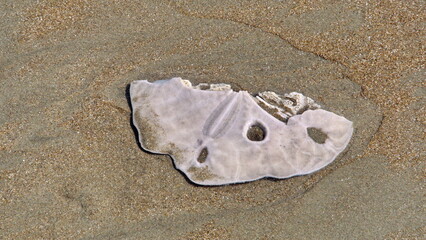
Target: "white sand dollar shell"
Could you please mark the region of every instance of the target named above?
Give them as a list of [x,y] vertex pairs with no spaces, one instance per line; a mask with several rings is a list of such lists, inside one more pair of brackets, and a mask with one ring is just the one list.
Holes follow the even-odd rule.
[[[140,143],[145,150],[156,153],[169,154],[173,159],[176,167],[184,173],[192,182],[202,185],[218,185],[250,181],[265,177],[284,178],[311,173],[320,169],[331,163],[350,141],[353,131],[352,122],[331,112],[320,109],[309,99],[300,94],[296,97],[304,97],[304,102],[316,110],[307,110],[300,114],[290,114],[287,122],[281,121],[264,110],[256,99],[245,91],[235,92],[226,85],[214,86],[208,90],[201,90],[201,85],[193,87],[189,81],[178,78],[168,80],[162,80],[151,83],[145,80],[135,81],[131,84],[130,91],[133,114],[133,122],[138,131]],[[308,134],[308,128],[319,129],[328,136],[323,143],[316,142]],[[257,128],[261,135],[259,139],[251,139],[250,131]]]

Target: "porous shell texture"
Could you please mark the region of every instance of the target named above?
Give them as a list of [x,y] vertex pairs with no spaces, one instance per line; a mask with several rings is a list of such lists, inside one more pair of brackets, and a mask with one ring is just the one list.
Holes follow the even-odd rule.
[[[175,167],[183,172],[191,182],[202,185],[219,185],[251,181],[265,177],[284,178],[311,173],[324,167],[330,163],[345,149],[351,138],[353,130],[352,122],[343,117],[321,109],[307,110],[300,114],[290,117],[287,122],[280,121],[267,112],[258,105],[254,97],[245,91],[236,92],[228,88],[216,91],[202,90],[191,85],[179,78],[173,78],[169,80],[160,80],[151,83],[145,80],[134,81],[130,87],[130,94],[133,112],[133,123],[138,131],[140,143],[145,150],[155,153],[169,154],[174,160]],[[308,133],[309,128],[318,129],[327,135],[325,142],[319,143],[313,140]],[[247,134],[253,126],[259,127],[263,134],[261,139],[251,140]]]

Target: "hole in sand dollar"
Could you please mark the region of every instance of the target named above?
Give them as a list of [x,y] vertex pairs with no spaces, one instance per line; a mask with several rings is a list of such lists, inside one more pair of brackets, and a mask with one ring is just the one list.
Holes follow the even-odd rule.
[[247,138],[252,141],[261,141],[265,139],[266,135],[266,130],[264,126],[259,123],[254,123],[256,124],[251,125],[248,130],[247,133]]
[[198,162],[200,163],[204,163],[206,161],[208,154],[208,150],[205,146],[201,151],[197,159]]
[[327,134],[322,131],[321,130],[317,128],[314,128],[310,127],[312,128],[307,128],[307,130],[309,137],[315,141],[317,143],[321,144],[325,143],[326,139],[328,138]]

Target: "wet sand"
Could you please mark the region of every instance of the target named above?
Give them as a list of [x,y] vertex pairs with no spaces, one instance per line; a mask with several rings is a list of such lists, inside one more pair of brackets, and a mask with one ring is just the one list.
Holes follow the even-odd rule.
[[[96,2],[80,0],[64,1],[6,1],[0,4],[0,238],[5,239],[421,239],[425,233],[424,185],[425,173],[425,80],[425,1],[290,1],[243,1],[239,3],[224,1],[108,1]],[[148,154],[140,149],[130,122],[130,110],[126,88],[131,81],[141,79],[154,80],[171,78],[177,76],[188,79],[195,83],[229,83],[236,89],[243,89],[253,93],[268,90],[283,93],[297,91],[316,100],[323,108],[344,116],[354,122],[355,132],[349,147],[334,163],[314,174],[283,180],[265,179],[249,183],[215,187],[199,187],[188,182],[182,174],[174,169],[171,159],[167,156]]]

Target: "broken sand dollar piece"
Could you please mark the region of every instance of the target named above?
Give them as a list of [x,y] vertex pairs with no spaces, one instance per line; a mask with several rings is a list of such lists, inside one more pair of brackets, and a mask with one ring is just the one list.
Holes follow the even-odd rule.
[[[131,82],[130,92],[133,114],[133,123],[138,131],[140,143],[145,150],[155,153],[169,154],[173,158],[176,168],[182,171],[192,182],[202,185],[218,185],[251,181],[265,177],[284,178],[311,173],[324,167],[333,161],[339,153],[343,151],[349,142],[353,131],[352,122],[331,112],[323,110],[309,98],[297,93],[281,96],[271,92],[266,92],[255,97],[244,91],[235,92],[226,84],[202,84],[194,86],[187,80],[175,78],[168,80],[160,80],[151,83],[145,80]],[[321,140],[311,137],[311,132],[317,132]]]

